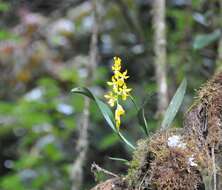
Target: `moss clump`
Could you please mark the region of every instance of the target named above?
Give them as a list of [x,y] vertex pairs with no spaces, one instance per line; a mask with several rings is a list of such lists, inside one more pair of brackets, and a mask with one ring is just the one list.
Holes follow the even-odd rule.
[[148,189],[157,190],[194,190],[201,189],[202,181],[201,172],[205,170],[210,170],[212,162],[210,158],[207,153],[208,152],[207,147],[203,147],[200,150],[197,145],[195,137],[187,136],[180,131],[172,130],[160,132],[152,136],[150,139],[141,141],[138,143],[138,147],[134,154],[126,180],[127,180],[129,186],[133,189],[148,190]]
[[137,142],[137,148],[135,151],[133,155],[133,158],[130,164],[130,165],[126,179],[128,186],[134,188],[132,187],[136,186],[136,182],[141,180],[144,175],[144,171],[145,173],[150,167],[150,163],[153,158],[151,157],[154,157],[150,154],[149,153],[148,149],[149,139],[144,139]]
[[220,73],[216,75],[201,88],[198,94],[198,96],[201,102],[201,104],[205,106],[206,112],[206,122],[207,132],[206,139],[209,146],[210,147],[214,146],[214,147],[218,148],[222,143],[222,73]]

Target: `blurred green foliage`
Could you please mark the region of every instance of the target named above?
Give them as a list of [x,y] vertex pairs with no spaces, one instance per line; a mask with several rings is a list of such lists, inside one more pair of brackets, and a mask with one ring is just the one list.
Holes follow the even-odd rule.
[[[64,9],[61,2],[55,3],[39,1],[17,1],[9,0],[0,3],[1,26],[0,37],[0,190],[67,190],[71,188],[70,170],[77,155],[75,148],[78,132],[77,128],[80,124],[84,101],[82,97],[70,93],[72,88],[78,86],[85,86],[89,48],[93,19],[89,1],[83,1]],[[102,98],[106,90],[105,83],[111,74],[110,69],[113,56],[118,55],[123,59],[124,66],[129,72],[129,87],[133,88],[132,94],[140,105],[145,104],[145,115],[147,119],[149,130],[153,133],[160,125],[160,121],[155,117],[156,111],[156,89],[155,74],[153,62],[153,37],[151,1],[145,1],[121,0],[126,8],[122,7],[117,1],[107,1],[100,1],[102,8],[99,39],[99,60],[94,79],[90,88],[97,96]],[[203,81],[210,77],[216,68],[218,45],[221,34],[221,11],[218,0],[168,0],[167,5],[166,17],[167,31],[167,60],[168,82],[171,98],[185,75],[188,80],[188,90],[178,116],[173,124],[176,128],[181,126],[183,113],[191,103],[195,91]],[[94,183],[93,176],[90,171],[91,162],[95,161],[103,167],[114,172],[126,173],[126,166],[120,162],[108,159],[108,157],[117,157],[129,160],[131,156],[131,151],[119,141],[118,136],[107,127],[96,105],[92,102],[90,106],[90,123],[89,140],[90,144],[86,164],[84,168],[84,177],[85,183],[83,189],[89,189]],[[138,126],[136,113],[132,101],[126,101],[127,115],[123,117],[123,132],[129,140],[145,137]]]
[[10,4],[6,2],[1,2],[0,5],[0,12],[5,12],[9,11],[10,7]]

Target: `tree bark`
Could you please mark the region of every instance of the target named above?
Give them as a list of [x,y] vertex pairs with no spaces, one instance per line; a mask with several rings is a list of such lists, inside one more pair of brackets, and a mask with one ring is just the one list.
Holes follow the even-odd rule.
[[164,113],[168,105],[168,91],[167,82],[166,61],[166,34],[165,17],[165,0],[157,0],[153,1],[153,18],[154,38],[154,50],[155,56],[154,60],[155,66],[155,72],[158,89],[158,115],[162,116]]

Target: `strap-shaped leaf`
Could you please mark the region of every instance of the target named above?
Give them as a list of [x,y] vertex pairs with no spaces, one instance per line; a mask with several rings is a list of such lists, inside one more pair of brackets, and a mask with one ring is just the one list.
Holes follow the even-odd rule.
[[146,118],[146,114],[149,112],[145,112],[145,107],[150,107],[154,106],[152,104],[152,102],[156,102],[157,101],[153,101],[153,100],[156,95],[155,93],[151,93],[153,94],[148,94],[143,102],[143,103],[139,109],[138,108],[137,116],[139,125],[140,125],[147,136],[149,136],[149,130],[148,126],[149,128],[148,123]]
[[144,107],[141,107],[138,112],[137,115],[138,120],[140,127],[141,125],[144,131],[147,136],[149,135],[148,124],[146,119]]
[[177,113],[182,103],[186,90],[187,85],[187,81],[188,80],[184,79],[177,90],[172,99],[168,107],[164,116],[164,118],[161,125],[161,129],[165,129],[169,128]]
[[122,162],[128,166],[130,165],[129,161],[125,159],[121,158],[111,157],[107,157],[111,160],[118,161]]
[[90,90],[88,88],[82,87],[76,87],[78,88],[73,88],[71,91],[71,92],[84,95],[85,96],[86,96],[91,99],[95,101],[101,112],[106,121],[112,129],[116,132],[116,129],[114,123],[114,119],[113,114],[109,107],[102,101],[92,94]]
[[117,134],[127,145],[133,149],[135,149],[135,148],[116,128],[114,123],[114,117],[113,113],[107,104],[106,104],[101,100],[95,96],[93,94],[88,88],[82,87],[76,87],[71,90],[71,92],[79,94],[81,94],[88,97],[94,101],[97,105],[100,111],[107,122],[109,126],[110,127],[111,127],[114,132],[117,133]]
[[135,149],[135,145],[134,147],[123,135],[119,130],[118,133],[119,136],[130,148]]
[[221,31],[219,30],[215,30],[214,32],[207,34],[200,34],[196,36],[193,44],[193,48],[197,50],[201,49],[209,45],[219,39],[221,35]]
[[137,111],[137,117],[139,125],[143,128],[142,129],[147,136],[148,136],[148,126],[147,121],[145,116],[145,112],[144,108],[145,104],[142,105],[141,108],[139,108],[135,100],[131,95],[130,98],[134,105]]

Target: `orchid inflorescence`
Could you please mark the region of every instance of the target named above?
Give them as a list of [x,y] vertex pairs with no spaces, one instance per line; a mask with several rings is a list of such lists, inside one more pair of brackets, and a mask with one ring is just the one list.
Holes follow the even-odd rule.
[[[106,82],[111,89],[104,95],[107,100],[109,106],[93,94],[88,88],[84,87],[77,87],[72,89],[73,93],[81,94],[89,98],[95,102],[108,125],[118,136],[123,142],[131,148],[135,150],[135,146],[121,133],[120,129],[121,121],[121,117],[126,113],[122,105],[123,101],[126,101],[129,97],[133,104],[132,106],[136,109],[137,113],[138,122],[145,134],[149,137],[149,130],[144,108],[146,104],[146,100],[143,105],[139,106],[136,101],[131,94],[132,89],[127,87],[126,81],[129,77],[127,74],[127,70],[122,71],[122,60],[118,57],[114,57],[112,68],[113,74],[110,81]],[[185,79],[184,79],[177,90],[171,101],[161,124],[162,129],[167,129],[172,123],[179,109],[185,94],[187,83]],[[186,144],[180,143],[180,139],[178,136],[174,136],[168,139],[168,143],[169,147],[174,146],[184,148]],[[195,165],[195,162],[191,162],[195,159],[191,156],[189,161],[191,164],[189,165]],[[110,108],[114,107],[115,109],[114,114]]]
[[121,59],[118,57],[114,57],[114,63],[112,67],[113,75],[111,79],[112,80],[106,83],[113,88],[112,89],[111,91],[110,91],[104,96],[107,100],[108,104],[112,107],[116,106],[115,113],[115,117],[116,127],[118,131],[121,123],[120,117],[125,114],[125,111],[119,101],[121,100],[125,101],[130,94],[128,93],[133,89],[128,88],[125,82],[125,80],[129,78],[129,76],[127,76],[127,70],[126,70],[123,72],[121,72]]

